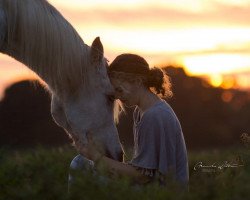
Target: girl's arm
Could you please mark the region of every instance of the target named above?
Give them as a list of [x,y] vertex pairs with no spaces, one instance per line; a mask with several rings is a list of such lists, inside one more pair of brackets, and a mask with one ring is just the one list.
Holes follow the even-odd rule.
[[75,145],[76,148],[79,152],[81,154],[87,158],[93,161],[94,161],[97,170],[101,172],[103,170],[108,171],[111,175],[128,177],[137,182],[138,183],[146,183],[149,181],[149,177],[146,176],[140,173],[140,171],[136,170],[136,168],[128,164],[111,159],[101,154],[95,147],[94,143],[90,134],[88,134],[88,143],[89,144],[85,145],[82,144],[77,136],[74,136],[73,138]]
[[105,156],[101,156],[98,160],[94,162],[97,163],[97,170],[101,170],[100,171],[103,169],[106,170],[113,175],[117,176],[123,176],[128,177],[137,182],[138,183],[147,183],[149,180],[150,179],[146,176],[142,174],[132,166],[109,158]]

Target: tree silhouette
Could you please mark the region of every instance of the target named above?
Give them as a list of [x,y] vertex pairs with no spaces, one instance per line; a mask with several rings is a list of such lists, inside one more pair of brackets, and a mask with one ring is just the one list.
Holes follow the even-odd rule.
[[[239,137],[244,132],[250,133],[250,93],[237,90],[225,90],[221,88],[214,88],[202,79],[188,76],[182,68],[177,68],[169,66],[164,69],[171,78],[174,94],[173,98],[167,100],[176,113],[181,123],[187,145],[189,149],[202,148],[217,147],[221,148],[227,146],[236,145],[240,142]],[[50,112],[50,97],[41,86],[33,84],[29,82],[20,82],[7,89],[5,98],[0,103],[0,145],[23,146],[32,146],[37,144],[48,145],[54,145],[69,144],[70,141],[64,130],[58,127],[53,121]],[[132,115],[133,109],[127,109],[127,114],[121,114],[120,122],[117,126],[121,141],[126,146],[133,146],[132,125],[133,127]],[[226,93],[231,95],[230,101],[222,101]]]
[[3,100],[0,105],[0,145],[21,146],[29,146],[38,144],[47,145],[56,145],[63,144],[69,141],[68,137],[61,128],[58,127],[53,121],[50,112],[50,97],[40,85],[25,81],[16,84],[6,90],[5,98]]

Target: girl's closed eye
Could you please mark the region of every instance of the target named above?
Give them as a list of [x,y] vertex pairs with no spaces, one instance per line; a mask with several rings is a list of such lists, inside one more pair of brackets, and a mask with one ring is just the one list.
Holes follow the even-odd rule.
[[116,89],[115,87],[115,92],[120,93],[124,92],[123,91],[121,87],[117,87]]

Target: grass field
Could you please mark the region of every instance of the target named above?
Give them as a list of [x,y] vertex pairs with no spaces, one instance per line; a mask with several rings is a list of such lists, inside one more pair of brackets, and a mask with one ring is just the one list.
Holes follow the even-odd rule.
[[[71,195],[68,195],[67,188],[68,170],[70,162],[77,152],[70,146],[52,148],[38,147],[33,149],[19,150],[15,150],[4,148],[0,148],[0,200],[25,199],[43,200],[56,199],[129,199],[149,200],[154,199],[201,199],[205,200],[218,199],[249,199],[250,195],[250,154],[249,149],[243,147],[224,150],[213,150],[189,152],[190,182],[188,192],[180,192],[174,185],[170,185],[167,189],[154,184],[141,187],[135,187],[130,185],[128,180],[121,179],[105,184],[101,183],[90,175],[78,180],[75,188]],[[234,163],[242,164],[244,167],[233,167]],[[202,168],[200,164],[194,171],[194,167],[198,162],[202,162]],[[230,165],[226,165],[224,161],[229,161]],[[218,166],[216,168],[210,166]]]

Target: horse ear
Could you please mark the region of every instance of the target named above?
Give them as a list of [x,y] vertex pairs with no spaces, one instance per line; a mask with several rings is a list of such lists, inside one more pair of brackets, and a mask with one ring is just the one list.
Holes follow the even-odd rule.
[[100,37],[96,37],[91,46],[91,62],[94,63],[100,63],[102,60],[104,55],[104,51],[103,46],[100,40]]

